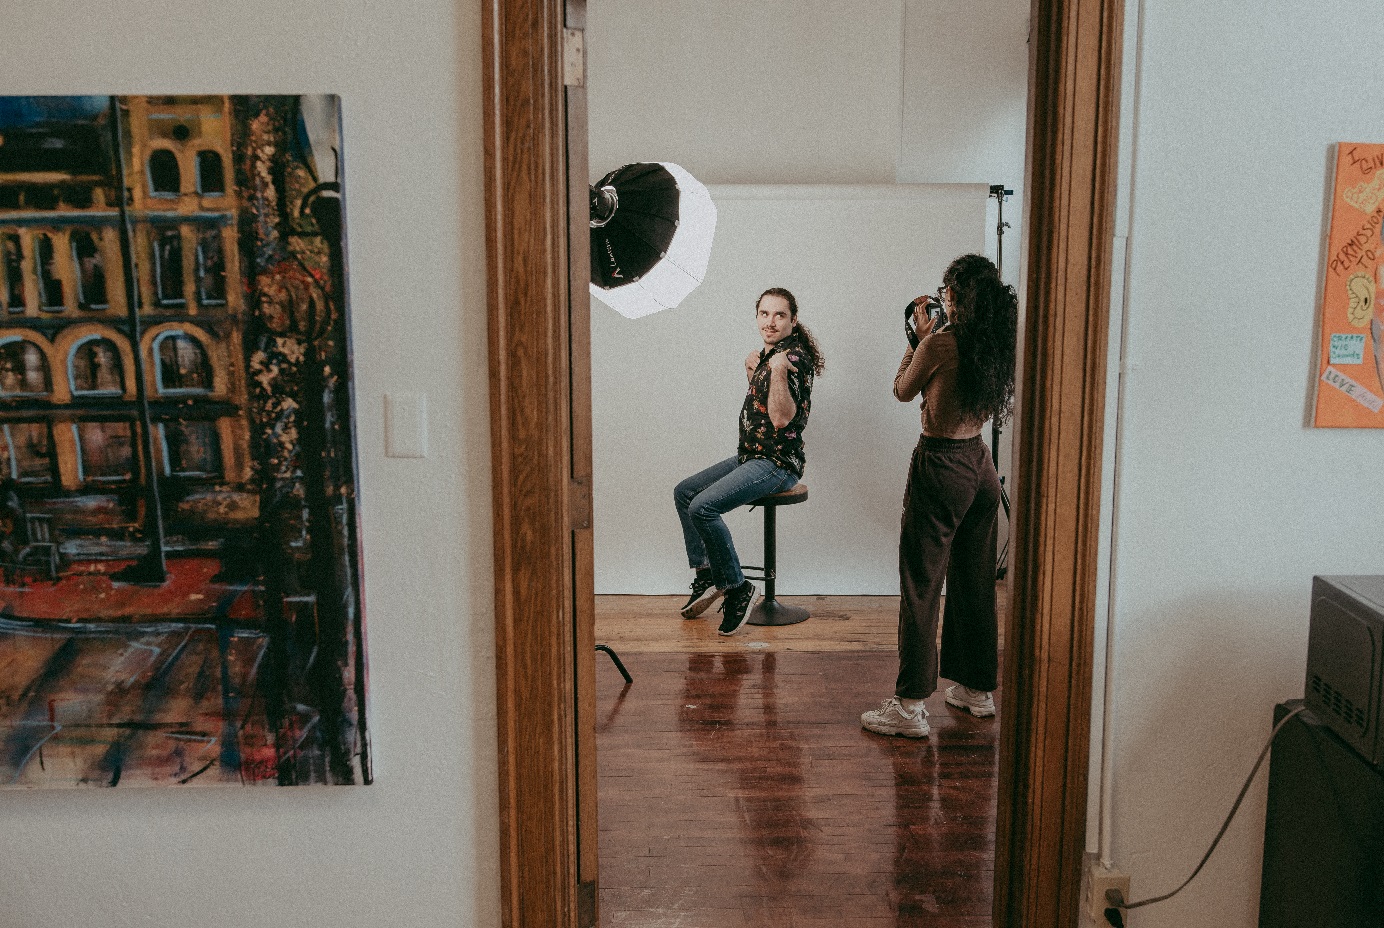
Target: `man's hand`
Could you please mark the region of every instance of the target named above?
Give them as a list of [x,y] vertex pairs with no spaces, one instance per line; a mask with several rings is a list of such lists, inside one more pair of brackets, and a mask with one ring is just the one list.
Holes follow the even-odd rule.
[[747,357],[745,361],[745,366],[747,378],[751,380],[759,362],[760,354],[758,351],[752,351]]
[[780,352],[773,355],[769,361],[769,366],[772,374],[778,374],[782,373],[786,376],[786,372],[796,372],[797,368],[792,364],[786,353]]

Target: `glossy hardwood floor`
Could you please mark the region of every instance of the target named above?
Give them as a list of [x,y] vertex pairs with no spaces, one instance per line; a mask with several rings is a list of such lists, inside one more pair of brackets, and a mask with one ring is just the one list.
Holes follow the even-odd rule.
[[609,928],[742,928],[854,926],[990,928],[999,722],[973,717],[944,705],[941,690],[927,701],[933,734],[926,740],[881,737],[862,731],[857,717],[892,693],[897,598],[809,597],[814,618],[801,625],[775,629],[752,628],[728,640],[715,635],[714,618],[682,621],[675,612],[681,601],[663,597],[597,597],[597,639],[615,647],[635,679],[628,687],[603,655],[597,665],[601,925]]

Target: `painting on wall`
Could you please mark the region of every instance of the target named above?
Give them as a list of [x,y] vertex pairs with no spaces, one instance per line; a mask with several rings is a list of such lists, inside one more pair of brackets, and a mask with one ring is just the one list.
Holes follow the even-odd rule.
[[355,784],[371,782],[351,389],[339,104],[332,96],[134,96],[126,97],[0,97],[0,675],[0,785],[15,787]]
[[1384,428],[1384,237],[1384,144],[1348,143],[1338,143],[1320,321],[1321,337],[1314,421],[1316,427]]

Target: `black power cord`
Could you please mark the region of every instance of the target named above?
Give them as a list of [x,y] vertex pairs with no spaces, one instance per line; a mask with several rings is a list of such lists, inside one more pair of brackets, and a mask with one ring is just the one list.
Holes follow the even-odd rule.
[[1133,902],[1125,902],[1119,889],[1106,890],[1107,907],[1104,911],[1105,921],[1114,928],[1124,928],[1123,912],[1164,901],[1180,893],[1201,871],[1222,839],[1243,801],[1258,771],[1269,754],[1272,744],[1286,723],[1305,709],[1305,705],[1291,710],[1276,724],[1243,785],[1227,816],[1210,846],[1192,873],[1176,889],[1162,895]]

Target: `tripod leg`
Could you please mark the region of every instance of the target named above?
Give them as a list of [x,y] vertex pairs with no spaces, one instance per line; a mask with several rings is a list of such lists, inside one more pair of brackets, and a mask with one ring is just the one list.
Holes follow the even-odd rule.
[[624,679],[627,685],[632,683],[632,677],[625,667],[623,663],[614,650],[612,650],[608,645],[598,644],[594,646],[598,652],[602,652],[607,654]]

